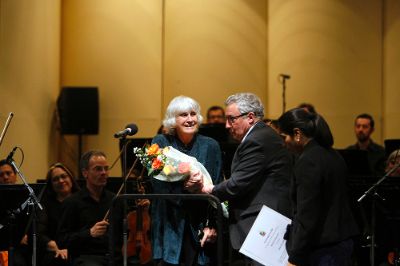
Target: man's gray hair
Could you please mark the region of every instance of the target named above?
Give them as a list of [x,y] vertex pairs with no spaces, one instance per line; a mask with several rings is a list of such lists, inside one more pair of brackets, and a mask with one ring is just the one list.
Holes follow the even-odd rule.
[[255,116],[261,119],[264,117],[264,107],[259,97],[252,93],[238,93],[228,97],[225,102],[225,106],[231,105],[232,104],[236,104],[241,114],[246,113],[252,112],[256,115]]
[[197,101],[189,97],[180,95],[182,96],[178,96],[171,100],[166,110],[165,117],[163,121],[163,126],[169,130],[167,131],[171,134],[175,134],[176,121],[176,117],[185,112],[188,112],[195,111],[197,116],[198,124],[199,125],[203,122],[203,118],[200,113],[200,106]]

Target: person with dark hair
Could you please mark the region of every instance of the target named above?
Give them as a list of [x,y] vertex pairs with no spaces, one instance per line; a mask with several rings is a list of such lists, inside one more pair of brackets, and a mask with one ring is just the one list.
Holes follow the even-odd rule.
[[224,124],[225,122],[225,116],[224,109],[220,106],[211,106],[207,111],[207,124]]
[[[106,156],[102,151],[92,150],[83,154],[80,163],[81,172],[86,181],[86,186],[82,189],[71,196],[65,199],[58,232],[58,239],[62,247],[67,247],[68,251],[68,255],[72,260],[72,265],[89,266],[104,266],[108,264],[110,258],[109,241],[109,231],[108,229],[110,224],[106,215],[110,209],[115,194],[105,189],[109,173],[109,167]],[[118,225],[122,224],[122,209],[117,207],[110,215],[114,215],[114,220]],[[115,239],[122,236],[122,229],[118,226],[114,226]],[[114,253],[121,253],[121,243],[117,242],[114,246]]]
[[299,104],[297,108],[302,108],[309,112],[313,113],[317,113],[315,108],[314,105],[313,105],[310,103],[302,103],[300,104]]
[[0,161],[0,184],[15,184],[17,178],[16,171],[14,168],[14,166],[5,159],[4,159]]
[[[270,207],[284,215],[289,216],[291,211],[290,207],[289,188],[291,173],[291,157],[288,151],[284,148],[282,140],[275,130],[263,123],[264,107],[259,97],[252,93],[238,93],[228,97],[225,102],[226,108],[226,127],[234,138],[240,142],[232,161],[232,173],[230,178],[218,184],[213,185],[193,184],[189,183],[195,192],[196,185],[198,191],[216,196],[222,201],[229,200],[229,230],[231,245],[235,252],[239,250],[263,205]],[[255,265],[261,265],[246,257],[246,262]]]
[[346,182],[347,170],[345,162],[339,153],[332,148],[334,141],[330,128],[322,116],[305,110],[301,107],[285,112],[278,120],[281,135],[284,139],[286,147],[298,155],[294,168],[294,174],[291,187],[291,193],[294,212],[292,222],[288,229],[286,248],[289,256],[289,265],[332,266],[343,266],[350,265],[353,248],[353,242],[352,238],[358,234],[358,229],[349,205]]
[[44,209],[38,215],[38,225],[37,229],[38,237],[38,260],[42,266],[54,266],[69,265],[67,248],[59,246],[56,240],[56,235],[59,222],[62,215],[62,205],[64,200],[80,189],[74,177],[69,169],[61,163],[56,163],[49,167],[46,177],[46,188],[41,200],[42,205]]
[[357,142],[353,145],[348,146],[347,149],[354,150],[363,150],[367,151],[369,164],[373,174],[380,176],[380,175],[384,174],[385,162],[385,150],[383,146],[377,144],[372,140],[371,136],[374,131],[375,122],[372,116],[368,114],[364,113],[357,116],[354,123],[354,129],[357,140]]
[[[153,258],[158,265],[205,265],[211,262],[212,254],[208,253],[210,246],[216,239],[216,232],[212,223],[210,207],[205,201],[160,200],[154,199],[151,206],[152,225],[151,229]],[[163,123],[168,134],[159,134],[153,138],[152,143],[156,143],[161,148],[171,146],[183,153],[196,158],[207,170],[214,183],[221,182],[221,167],[222,163],[220,147],[214,139],[198,134],[198,130],[203,118],[200,112],[200,106],[196,100],[186,96],[176,96],[168,105]],[[186,193],[183,181],[171,182],[159,180],[152,176],[153,193],[166,194],[182,194]],[[211,240],[205,243],[205,239]],[[206,224],[208,219],[210,223]]]

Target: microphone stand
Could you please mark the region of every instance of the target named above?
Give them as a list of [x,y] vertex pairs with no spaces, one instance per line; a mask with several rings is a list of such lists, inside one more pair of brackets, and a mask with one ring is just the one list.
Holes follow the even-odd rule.
[[[123,185],[124,190],[124,194],[126,194],[127,180],[132,171],[135,166],[136,162],[135,162],[133,166],[128,173],[127,168],[127,149],[128,143],[131,141],[127,141],[126,136],[125,134],[118,139],[122,142],[122,158],[123,156],[122,165],[122,176],[124,177],[122,187]],[[127,232],[128,228],[127,217],[127,207],[126,200],[124,204],[123,227],[123,266],[127,266],[127,246],[128,236]],[[119,195],[121,191],[121,188],[118,193]]]
[[286,108],[286,80],[290,78],[290,76],[281,74],[280,76],[282,77],[282,110],[283,108],[282,113],[284,113]]
[[29,191],[29,195],[27,201],[26,201],[29,207],[27,212],[28,216],[30,210],[33,216],[32,221],[32,244],[33,242],[32,249],[32,266],[36,266],[37,245],[36,230],[36,212],[37,208],[41,210],[43,210],[43,208],[35,194],[35,193],[31,186],[27,183],[26,179],[20,170],[17,166],[12,158],[9,161],[12,165],[28,190]]
[[6,123],[0,136],[0,147],[3,141],[3,139],[10,124],[12,117],[13,119],[14,114],[11,112],[10,112],[8,117],[6,121]]
[[378,193],[377,195],[376,188],[384,181],[395,171],[400,167],[400,163],[398,163],[381,178],[366,191],[364,193],[357,201],[359,203],[365,198],[369,195],[372,195],[371,212],[371,229],[370,227],[371,232],[370,241],[371,241],[370,246],[370,260],[371,266],[375,266],[375,225],[376,219],[375,215],[376,207],[375,197],[377,196],[380,197]]

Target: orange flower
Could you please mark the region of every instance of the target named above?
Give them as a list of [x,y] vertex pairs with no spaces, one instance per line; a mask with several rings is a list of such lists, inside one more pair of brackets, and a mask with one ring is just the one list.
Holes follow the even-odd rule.
[[190,169],[190,163],[188,162],[181,162],[178,166],[178,173],[183,174],[189,173]]
[[163,163],[160,159],[159,161],[157,158],[153,160],[152,165],[152,169],[157,170],[157,169],[161,169],[162,165],[163,167]]
[[157,155],[159,152],[159,148],[158,144],[155,143],[151,145],[147,150],[147,154],[150,155]]

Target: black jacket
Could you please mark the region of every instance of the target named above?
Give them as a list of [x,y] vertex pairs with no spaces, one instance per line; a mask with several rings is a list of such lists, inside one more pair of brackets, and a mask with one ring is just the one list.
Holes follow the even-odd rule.
[[315,141],[311,140],[306,146],[304,150],[295,163],[294,174],[291,190],[291,195],[293,203],[294,215],[289,233],[289,238],[286,245],[289,256],[289,262],[298,265],[307,265],[311,253],[319,248],[337,243],[350,238],[358,233],[358,229],[349,206],[346,183],[347,171],[345,163],[341,156],[334,149],[326,149],[318,145]]
[[215,186],[212,193],[222,201],[229,200],[229,213],[230,235],[231,242],[234,249],[239,249],[246,237],[250,229],[263,205],[265,205],[287,216],[291,213],[289,193],[292,164],[291,156],[284,147],[282,139],[274,130],[267,126],[262,122],[258,122],[237,149],[232,162],[231,173],[231,177],[227,180]]

